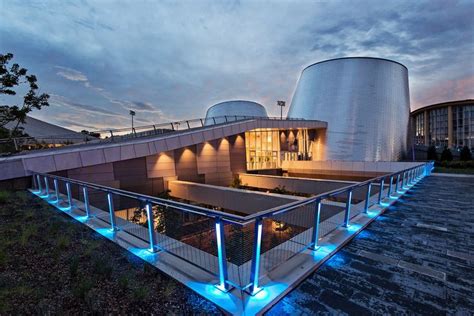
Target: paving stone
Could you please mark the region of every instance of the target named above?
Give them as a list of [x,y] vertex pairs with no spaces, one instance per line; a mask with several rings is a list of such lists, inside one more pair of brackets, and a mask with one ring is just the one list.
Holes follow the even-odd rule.
[[[444,315],[449,314],[472,315],[474,308],[474,269],[473,265],[474,233],[474,181],[469,178],[439,177],[429,177],[422,180],[410,193],[402,198],[343,249],[317,271],[311,275],[298,287],[270,310],[270,315],[277,315],[272,311],[278,311],[278,315],[323,314],[348,314],[352,315],[383,314],[397,315],[404,314]],[[304,297],[294,294],[304,292]],[[287,307],[292,306],[294,313]],[[416,226],[422,224],[430,227]]]

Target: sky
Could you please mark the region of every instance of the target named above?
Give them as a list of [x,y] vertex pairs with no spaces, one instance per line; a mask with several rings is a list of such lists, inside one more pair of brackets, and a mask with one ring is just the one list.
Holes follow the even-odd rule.
[[[54,1],[0,0],[0,53],[13,52],[15,61],[37,76],[41,91],[51,95],[49,108],[31,113],[34,117],[75,130],[95,130],[130,126],[129,109],[136,110],[135,122],[138,126],[184,119],[204,117],[207,108],[218,102],[235,99],[253,100],[266,106],[269,115],[279,116],[276,100],[285,100],[289,105],[301,72],[309,64],[332,58],[352,56],[366,56],[392,59],[408,66],[412,110],[428,104],[474,97],[474,0],[384,1],[326,1],[314,0],[236,1],[194,0],[166,1],[136,0]],[[1,95],[0,104],[11,104],[17,101]]]

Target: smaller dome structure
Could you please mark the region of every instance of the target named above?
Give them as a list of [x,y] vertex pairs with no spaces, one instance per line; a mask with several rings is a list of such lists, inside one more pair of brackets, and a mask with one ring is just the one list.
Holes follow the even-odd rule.
[[230,101],[227,101],[215,104],[209,108],[206,113],[205,125],[210,125],[228,122],[242,119],[246,117],[268,117],[266,110],[264,106],[258,103],[252,101],[240,100],[234,100]]

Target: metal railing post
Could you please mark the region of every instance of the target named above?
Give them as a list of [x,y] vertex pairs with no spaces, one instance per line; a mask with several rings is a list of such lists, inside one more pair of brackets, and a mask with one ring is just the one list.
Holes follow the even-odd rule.
[[90,206],[89,202],[88,191],[87,187],[83,186],[84,205],[85,206],[86,216],[88,219],[90,216]]
[[32,174],[32,185],[34,189],[38,190],[38,185],[37,181],[36,176],[35,174]]
[[391,197],[392,189],[393,176],[390,176],[389,180],[390,178],[390,181],[388,191],[387,197],[389,198]]
[[364,213],[368,213],[369,204],[370,200],[370,196],[372,183],[370,181],[367,186],[366,196],[365,198]]
[[220,289],[226,292],[229,288],[227,281],[228,280],[227,261],[225,247],[225,239],[224,224],[221,218],[217,216],[215,224],[216,233],[217,251],[218,256],[219,278],[219,284],[216,286]]
[[48,179],[45,175],[44,179],[45,183],[45,194],[46,198],[49,198],[49,186]]
[[404,170],[403,174],[402,181],[401,189],[403,190],[405,188],[406,180],[406,173]]
[[200,119],[201,125],[203,128],[204,124],[204,123],[202,119]]
[[251,294],[255,294],[259,289],[258,285],[259,279],[260,259],[261,251],[262,229],[262,218],[257,218],[255,221],[253,247],[253,255],[251,265],[251,274],[250,279],[251,285],[249,289]]
[[188,129],[190,129],[190,126],[189,121],[186,121]]
[[382,200],[383,191],[384,183],[384,178],[380,179],[380,185],[378,199],[378,204],[381,204]]
[[110,219],[111,228],[114,232],[115,231],[117,230],[116,223],[116,219],[114,210],[113,199],[112,193],[107,193],[107,198],[108,202]]
[[170,122],[172,130],[174,131],[175,130],[174,125],[175,124],[171,123]]
[[66,188],[68,200],[69,207],[72,211],[73,204],[72,203],[72,199],[70,183],[68,182],[66,182]]
[[225,121],[226,122],[228,122],[227,115],[224,115]]
[[158,251],[157,243],[154,228],[154,216],[152,207],[150,203],[151,202],[147,202],[145,207],[146,209],[148,225],[149,239],[149,249],[152,253]]
[[397,174],[395,189],[395,192],[398,193],[399,185],[400,178],[400,174]]
[[43,193],[42,192],[42,186],[40,178],[40,177],[37,173],[36,178],[36,179],[38,186],[39,194]]
[[318,198],[315,202],[315,218],[314,222],[312,240],[313,250],[317,250],[319,248],[318,244],[319,236],[320,213],[321,209],[321,200],[319,199]]
[[215,117],[212,117],[214,125],[216,125],[216,122]]
[[154,132],[155,136],[157,134],[157,130],[155,125],[153,125]]
[[54,186],[54,187],[56,198],[56,203],[59,204],[59,199],[60,201],[59,194],[58,183],[57,179],[55,179],[53,180]]
[[348,190],[348,194],[346,204],[345,211],[345,215],[343,227],[349,227],[350,215],[351,208],[352,192],[352,188]]

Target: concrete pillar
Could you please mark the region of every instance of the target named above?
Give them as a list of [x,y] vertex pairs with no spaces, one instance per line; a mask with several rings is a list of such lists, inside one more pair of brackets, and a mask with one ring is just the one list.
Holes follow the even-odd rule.
[[448,106],[448,148],[451,148],[453,144],[452,145],[453,139],[453,119],[452,110],[452,106]]

